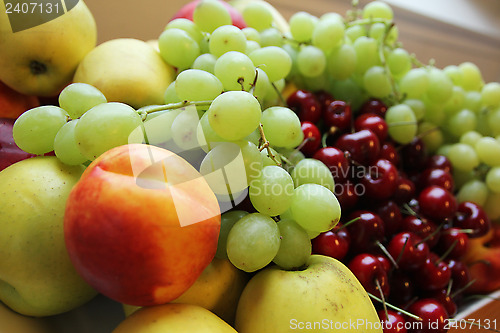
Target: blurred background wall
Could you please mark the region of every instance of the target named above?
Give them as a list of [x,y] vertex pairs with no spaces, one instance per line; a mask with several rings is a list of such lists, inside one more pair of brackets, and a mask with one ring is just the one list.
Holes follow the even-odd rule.
[[[408,51],[416,54],[418,59],[425,63],[434,58],[437,67],[469,61],[476,63],[480,68],[486,82],[495,81],[500,82],[500,1],[496,0],[385,0],[393,7],[395,14],[395,22],[399,29],[401,42]],[[188,0],[143,0],[139,1],[125,0],[85,0],[95,17],[98,25],[99,42],[121,37],[130,37],[146,40],[157,38],[169,20]],[[343,14],[351,7],[351,0],[269,0],[287,19],[295,12],[303,10],[318,16],[331,11]],[[360,5],[367,4],[368,0],[360,0]]]

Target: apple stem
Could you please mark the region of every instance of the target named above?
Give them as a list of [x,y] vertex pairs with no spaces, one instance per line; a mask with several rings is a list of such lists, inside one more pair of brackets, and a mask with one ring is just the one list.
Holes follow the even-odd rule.
[[[423,319],[407,311],[397,307],[391,304],[386,302],[386,306],[390,308],[400,312],[410,317],[419,321],[423,321],[421,320]],[[369,296],[370,297],[375,300],[382,303],[383,301],[383,300],[368,292],[367,293]]]
[[270,145],[268,140],[266,138],[264,132],[262,123],[260,123],[259,126],[260,139],[259,142],[259,151],[261,151],[265,149],[267,149],[268,156],[277,164],[275,165],[282,167],[282,164],[277,160],[275,155],[274,155],[270,149]]
[[38,75],[45,74],[47,71],[47,66],[43,63],[40,62],[36,60],[32,60],[29,65],[30,71],[33,75]]
[[379,241],[377,239],[376,243],[377,245],[381,250],[388,258],[397,270],[399,267],[396,261],[388,251],[384,245]]

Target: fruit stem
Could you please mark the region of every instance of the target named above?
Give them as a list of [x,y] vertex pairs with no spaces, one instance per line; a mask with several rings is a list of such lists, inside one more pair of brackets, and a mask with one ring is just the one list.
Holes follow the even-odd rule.
[[389,315],[387,309],[387,305],[380,283],[378,279],[375,279],[375,282],[380,293],[381,298],[383,306],[384,311],[386,315],[386,318],[389,318]]
[[405,241],[401,250],[396,260],[396,263],[399,263],[401,259],[408,242],[409,238],[410,237],[406,237],[405,240]]
[[268,156],[277,164],[275,165],[282,167],[282,164],[277,160],[275,156],[270,149],[270,145],[265,136],[262,123],[260,123],[259,126],[260,139],[259,142],[259,151],[261,151],[265,149],[267,149]]
[[444,260],[453,250],[456,246],[459,240],[455,239],[449,248],[445,251],[441,257],[436,260],[435,264],[436,266]]
[[385,254],[397,270],[399,267],[396,261],[388,251],[384,245],[379,241],[377,239],[376,243],[384,254]]
[[455,298],[457,295],[461,293],[468,288],[474,283],[475,283],[476,279],[474,279],[470,281],[464,286],[458,290],[457,290],[451,294],[450,295],[451,298]]
[[375,23],[383,23],[385,24],[392,23],[392,22],[382,18],[370,18],[366,19],[359,19],[352,21],[346,23],[346,28],[348,28],[357,25],[367,25]]
[[283,96],[277,87],[274,82],[272,83],[271,84],[279,98],[280,102],[281,102],[282,106],[286,106],[286,102]]
[[140,115],[143,119],[144,120],[147,115],[151,113],[162,111],[172,110],[185,107],[188,106],[194,105],[195,106],[210,106],[212,102],[212,100],[206,101],[189,101],[185,100],[185,101],[174,103],[167,104],[149,108],[146,110],[141,110]]
[[[390,304],[386,302],[386,306],[390,308],[400,312],[410,317],[419,321],[423,321],[421,320],[423,319],[407,311]],[[374,299],[379,302],[383,302],[381,299],[368,292],[366,293],[373,299]]]
[[337,232],[341,230],[351,224],[361,219],[359,218],[361,217],[357,217],[355,218],[350,220],[335,230]]

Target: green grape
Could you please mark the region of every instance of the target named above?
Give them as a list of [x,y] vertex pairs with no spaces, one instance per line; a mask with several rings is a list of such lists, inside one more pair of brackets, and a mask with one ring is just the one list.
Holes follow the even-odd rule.
[[212,148],[203,159],[200,165],[200,172],[205,178],[214,193],[222,195],[231,194],[237,194],[245,190],[248,186],[244,161],[240,148],[236,143],[230,142],[223,142]]
[[288,172],[279,166],[273,165],[275,166],[267,166],[263,167],[259,175],[251,181],[249,188],[249,197],[252,204],[257,211],[268,216],[275,216],[279,215],[288,209],[290,206],[294,191],[294,186],[292,178]]
[[479,158],[479,160],[489,166],[500,166],[500,143],[492,137],[481,137],[476,143],[474,147]]
[[201,30],[205,32],[211,33],[220,26],[225,25],[231,25],[232,21],[231,17],[228,11],[220,1],[214,0],[203,0],[198,3],[193,12],[193,21],[199,28]]
[[165,30],[168,29],[177,28],[183,30],[188,33],[190,37],[194,39],[197,43],[199,43],[204,39],[203,34],[196,24],[192,21],[188,19],[184,18],[176,18],[168,23],[165,28]]
[[303,11],[299,11],[292,15],[289,20],[290,32],[293,38],[299,43],[311,41],[313,32],[316,25],[318,21],[318,18],[308,13]]
[[58,98],[59,106],[67,112],[72,119],[76,119],[80,117],[91,108],[99,104],[107,102],[107,99],[101,91],[92,85],[84,83],[72,83],[64,88],[60,93]]
[[310,45],[307,45],[302,47],[298,53],[297,58],[297,67],[299,71],[303,76],[310,77],[315,77],[319,75],[325,71],[326,65],[326,56],[322,50],[314,46]]
[[462,80],[461,84],[463,88],[467,91],[481,91],[482,85],[483,87],[483,82],[482,75],[478,67],[474,64],[470,62],[464,62],[458,66],[462,74]]
[[465,133],[474,130],[476,127],[477,121],[477,117],[475,113],[471,111],[466,109],[462,109],[462,110],[454,114],[448,119],[447,128],[448,132],[457,138],[461,136]]
[[261,3],[257,2],[249,2],[244,8],[242,12],[243,18],[247,26],[254,28],[258,31],[261,31],[266,29],[272,27],[273,19],[273,15],[265,5]]
[[200,54],[210,53],[209,52],[209,41],[210,35],[208,34],[204,34],[204,38],[199,43],[200,50]]
[[465,94],[465,98],[464,102],[463,107],[464,108],[468,109],[477,113],[481,110],[482,102],[482,97],[480,92],[476,91],[466,91]]
[[355,40],[353,45],[357,55],[359,55],[357,59],[356,73],[360,74],[364,74],[366,70],[376,65],[379,65],[380,62],[378,50],[378,44],[376,40],[369,37],[361,36]]
[[354,110],[358,109],[366,99],[366,97],[358,84],[351,78],[344,80],[335,80],[331,87],[331,92],[336,99],[343,100],[351,103],[351,108]]
[[446,143],[439,147],[435,154],[440,155],[446,156],[447,158],[450,148],[454,145],[450,143]]
[[248,55],[249,54],[258,49],[261,47],[259,43],[251,40],[247,40],[249,41],[246,41],[246,45],[244,53]]
[[421,97],[427,90],[429,85],[429,76],[427,71],[423,68],[413,68],[406,73],[399,81],[400,93],[408,98],[413,98],[417,99]]
[[452,95],[453,89],[453,84],[451,80],[442,70],[435,68],[431,68],[428,73],[428,77],[429,81],[427,89],[426,94],[430,101],[437,103],[446,103]]
[[342,44],[342,45],[332,50],[332,51],[327,57],[327,70],[330,76],[335,79],[340,80],[344,80],[349,78],[354,72],[356,68],[357,58],[356,52],[353,46],[349,44]]
[[305,155],[299,150],[295,149],[290,149],[280,148],[279,150],[279,154],[280,154],[282,158],[281,158],[284,163],[283,167],[290,173],[292,173],[292,172],[295,167],[301,160],[305,159]]
[[227,140],[233,141],[242,139],[254,131],[259,125],[262,113],[260,105],[258,101],[252,94],[242,91],[228,91],[215,98],[207,112],[210,125],[219,136]]
[[470,146],[474,148],[479,139],[480,139],[483,137],[479,132],[472,130],[462,134],[462,135],[459,140],[460,143],[468,144]]
[[387,28],[385,23],[377,22],[372,24],[371,25],[368,32],[368,37],[370,37],[376,40],[380,43],[382,42],[385,36]]
[[480,162],[476,152],[473,147],[466,144],[460,143],[455,143],[450,147],[448,151],[447,156],[450,161],[455,169],[462,171],[467,172],[471,171],[478,166]]
[[[489,190],[493,192],[494,193],[500,193],[500,167],[492,167],[487,173],[486,175],[485,182]],[[499,156],[498,154],[497,157]]]
[[267,94],[264,99],[264,104],[269,105],[274,105],[279,104],[280,98],[279,94],[283,95],[282,94],[284,89],[286,85],[286,82],[284,78],[281,79],[270,83],[271,84],[271,88],[269,89]]
[[32,154],[41,155],[54,150],[54,140],[58,132],[68,119],[68,114],[61,108],[54,106],[40,106],[26,111],[17,118],[12,128],[13,138],[17,146],[24,151]]
[[262,114],[261,120],[266,138],[272,145],[287,148],[293,148],[297,145],[296,142],[302,142],[303,138],[300,121],[296,113],[289,108],[276,106],[277,107],[271,107],[263,111]]
[[388,132],[392,139],[398,143],[402,144],[406,144],[411,142],[417,133],[418,128],[416,118],[412,110],[408,105],[404,104],[400,104],[389,107],[386,113],[385,118],[386,122],[388,126]]
[[255,66],[260,68],[265,71],[268,76],[270,82],[274,82],[286,77],[290,71],[292,65],[292,61],[289,55],[286,51],[281,48],[274,46],[266,46],[252,52],[249,56]]
[[487,215],[490,219],[492,221],[500,221],[500,205],[498,204],[500,201],[500,193],[489,193],[488,197],[483,207]]
[[399,31],[398,26],[394,25],[392,25],[389,30],[385,38],[385,45],[387,45],[394,48],[394,47],[398,46],[396,44],[398,41],[399,35]]
[[281,165],[282,161],[280,155],[276,150],[270,147],[269,148],[270,152],[273,157],[274,155],[275,162],[271,156],[269,156],[269,152],[267,148],[260,151],[261,155],[264,168],[266,166],[276,166],[277,164],[276,162],[280,163]]
[[189,69],[179,73],[175,81],[175,90],[177,95],[181,100],[190,101],[211,101],[223,92],[223,86],[219,79],[214,75],[205,71],[197,69]]
[[239,269],[248,272],[253,272],[265,267],[271,262],[278,252],[280,245],[280,234],[279,229],[276,223],[271,217],[258,213],[253,213],[245,216],[236,222],[229,232],[227,240],[227,255],[232,264]]
[[164,103],[167,104],[176,103],[181,102],[181,100],[177,95],[175,89],[175,81],[172,81],[167,88],[164,94]]
[[171,127],[171,132],[172,138],[175,144],[184,151],[194,149],[199,147],[197,135],[197,129],[200,117],[199,111],[194,107],[188,107],[184,109],[173,119]]
[[365,27],[361,25],[354,25],[345,29],[345,34],[349,39],[352,42],[356,41],[359,38],[363,36],[367,37],[368,32],[367,31]]
[[294,218],[297,223],[307,230],[319,232],[324,232],[330,230],[339,222],[341,215],[341,207],[335,195],[330,190],[323,186],[316,184],[303,184],[295,189],[290,208]]
[[338,46],[343,42],[345,33],[345,28],[344,23],[340,21],[335,19],[325,19],[319,21],[315,26],[312,35],[312,44],[327,53],[334,48]]
[[84,114],[76,125],[74,130],[76,141],[81,152],[88,160],[94,160],[103,153],[112,148],[130,143],[136,143],[128,141],[130,134],[138,127],[142,127],[141,116],[131,107],[123,103],[115,102],[109,102],[95,106]]
[[68,122],[62,126],[55,137],[54,142],[54,152],[57,158],[62,162],[69,165],[78,165],[84,163],[88,159],[81,154],[75,139],[74,132],[76,124],[80,120],[76,119]]
[[403,103],[404,104],[409,105],[413,112],[414,112],[415,118],[419,121],[423,119],[425,114],[425,104],[422,100],[418,99],[405,99]]
[[310,184],[308,183],[316,184],[324,186],[333,192],[335,185],[333,177],[331,172],[329,168],[322,162],[318,160],[310,158],[306,158],[299,161],[295,166],[291,174],[295,187],[297,187],[303,184]]
[[[244,89],[246,91],[250,90],[256,75],[256,70],[254,64],[250,58],[243,53],[235,51],[229,51],[218,58],[214,67],[214,73],[222,83],[225,90],[240,90]],[[253,52],[259,51],[257,50]]]
[[385,19],[389,21],[393,19],[394,14],[392,8],[387,4],[381,1],[372,1],[363,7],[362,17],[366,19],[374,19],[378,18]]
[[397,78],[401,77],[405,74],[412,68],[411,59],[409,53],[405,49],[401,48],[396,48],[391,50],[386,59],[387,64],[393,76]]
[[476,179],[472,179],[463,184],[459,190],[457,194],[457,199],[459,203],[467,201],[470,201],[482,206],[485,204],[488,196],[488,188],[484,182],[480,180]]
[[264,101],[270,90],[274,90],[269,80],[267,75],[262,69],[258,68],[257,69],[257,77],[254,88],[253,93],[253,95],[259,100],[262,105]]
[[445,67],[444,66],[443,70],[446,75],[452,80],[453,84],[457,86],[461,86],[462,84],[463,76],[462,72],[458,66],[454,65],[449,65]]
[[[148,114],[143,124],[143,127],[137,127],[130,135],[129,141],[134,142],[147,142],[150,144],[158,144],[168,142],[172,137],[172,132],[171,130],[172,124],[175,119],[182,111],[181,109],[171,110],[159,111]],[[142,110],[147,110],[148,107],[143,107],[137,111],[140,115]]]
[[339,13],[333,12],[328,12],[321,15],[320,20],[337,20],[340,22],[344,22],[344,18]]
[[495,109],[497,110],[493,110],[487,114],[486,120],[488,124],[488,126],[493,136],[497,136],[500,135],[500,108]]
[[197,126],[197,130],[196,134],[198,143],[203,150],[207,152],[220,143],[226,141],[219,136],[212,128],[209,123],[208,117],[208,113],[205,112],[202,116]]
[[[477,178],[476,177],[474,171],[475,170],[468,170],[466,171],[455,168],[453,168],[452,172],[454,183],[454,187],[456,188],[460,188],[465,184],[470,181]],[[453,147],[453,144],[450,146]]]
[[379,98],[387,97],[392,91],[392,87],[390,78],[384,67],[378,66],[373,66],[367,70],[364,74],[363,79],[364,87],[369,94],[374,97]]
[[210,37],[209,42],[209,47],[210,53],[217,57],[219,57],[225,53],[231,51],[236,51],[244,53],[246,48],[246,38],[244,34],[238,27],[231,25],[225,25],[221,26],[214,30]]
[[283,36],[279,30],[275,28],[269,28],[259,32],[260,38],[260,45],[263,47],[271,46],[280,47],[283,45],[284,41]]
[[490,82],[486,84],[482,87],[481,93],[482,101],[484,106],[491,107],[496,107],[500,106],[500,83],[496,82]]
[[257,146],[258,146],[260,142],[261,136],[259,128],[258,128],[255,130],[250,134],[246,137],[243,139],[249,141],[253,143]]
[[246,27],[241,30],[244,34],[247,40],[250,41],[254,41],[260,44],[260,36],[259,32],[255,29],[251,27]]
[[444,107],[444,109],[448,114],[456,112],[459,110],[463,109],[463,108],[465,101],[465,92],[462,87],[454,85],[453,87],[451,96],[446,103]]
[[444,110],[444,104],[434,103],[427,98],[424,97],[423,99],[425,106],[425,111],[423,119],[426,121],[431,122],[435,124],[440,126],[443,125],[446,121],[447,114]]
[[444,141],[444,137],[442,132],[440,128],[434,124],[423,121],[418,126],[418,130],[417,134],[421,139],[423,141],[428,153],[433,153],[437,151],[442,145]]
[[242,210],[234,210],[230,211],[221,214],[221,223],[219,235],[218,239],[217,250],[215,256],[220,259],[228,259],[227,252],[227,239],[230,231],[236,222],[250,213]]
[[192,65],[192,69],[196,69],[203,70],[212,74],[214,74],[214,69],[217,58],[212,54],[210,53],[204,53],[197,57],[194,61]]
[[272,261],[283,269],[287,270],[298,269],[304,266],[311,254],[312,250],[312,245],[308,232],[291,219],[282,219],[277,223],[281,237],[281,243],[278,252]]
[[201,54],[199,45],[186,31],[176,28],[171,28],[162,32],[158,39],[158,43],[161,57],[169,64],[180,69],[184,69],[189,68],[197,57]]
[[261,154],[259,150],[255,144],[247,140],[234,141],[240,148],[245,168],[246,176],[249,185],[253,179],[257,178],[260,174],[263,167],[263,163]]
[[489,111],[488,113],[486,109],[477,113],[477,123],[476,130],[484,136],[492,136],[496,133],[493,133],[490,127],[490,119],[491,115]]

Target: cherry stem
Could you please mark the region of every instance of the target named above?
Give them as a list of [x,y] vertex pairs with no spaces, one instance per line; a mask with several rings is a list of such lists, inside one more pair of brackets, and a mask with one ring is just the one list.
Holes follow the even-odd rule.
[[361,217],[357,217],[355,218],[350,220],[341,226],[337,229],[336,230],[337,233],[339,231],[351,224],[361,219],[359,218]]
[[[397,307],[389,303],[385,302],[385,305],[390,308],[394,310],[398,311],[410,317],[419,321],[423,321],[421,320],[423,319],[407,311]],[[366,293],[373,299],[379,302],[383,303],[383,300],[372,294],[368,292]]]
[[396,260],[396,263],[399,263],[401,259],[408,242],[409,238],[410,237],[406,237],[405,240],[405,241],[401,250]]
[[389,315],[387,310],[387,306],[383,291],[382,290],[380,283],[378,279],[375,279],[375,282],[380,293],[381,298],[383,306],[384,311],[386,315],[386,318],[389,318]]
[[265,136],[262,123],[260,123],[259,126],[260,139],[259,142],[259,151],[261,151],[265,149],[267,149],[268,156],[276,163],[276,165],[281,167],[282,165],[276,158],[276,157],[272,152],[270,149],[270,145]]
[[458,243],[458,239],[455,239],[449,248],[445,251],[441,257],[436,260],[435,265],[438,265],[440,263],[451,253]]
[[[441,229],[442,229],[443,225],[444,224],[440,224],[435,230],[420,241],[415,244],[417,246],[427,241],[431,238],[438,234]],[[421,220],[425,222],[426,222],[425,218],[424,220]]]
[[461,293],[468,288],[474,283],[475,283],[476,279],[472,279],[474,280],[469,281],[466,285],[454,292],[450,295],[452,297],[450,298],[455,298],[457,295]]
[[379,241],[377,239],[376,243],[377,245],[381,250],[388,258],[397,270],[399,267],[396,261],[388,251],[384,245]]

